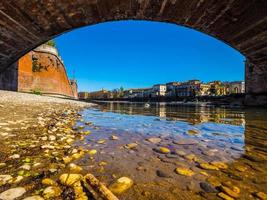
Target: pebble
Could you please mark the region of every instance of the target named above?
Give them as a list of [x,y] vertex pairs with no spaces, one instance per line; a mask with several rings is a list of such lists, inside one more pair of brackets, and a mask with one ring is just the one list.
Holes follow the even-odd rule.
[[70,186],[79,181],[82,179],[82,175],[80,174],[62,174],[59,178],[61,184],[68,186]]
[[93,149],[94,150],[89,150],[88,153],[90,155],[95,155],[97,152],[97,150]]
[[217,194],[219,195],[218,196],[225,200],[235,200],[233,198],[222,192],[221,192]]
[[165,154],[167,154],[171,152],[170,149],[169,149],[165,147],[160,147],[158,150],[158,152]]
[[185,168],[177,168],[175,169],[176,173],[178,173],[179,175],[188,176],[193,176],[195,174],[192,170]]
[[263,192],[257,192],[257,194],[256,192],[254,196],[258,197],[260,200],[267,200],[267,194]]
[[79,166],[73,163],[70,163],[69,166],[70,171],[73,173],[79,173],[83,170],[82,167]]
[[29,170],[31,169],[31,166],[29,164],[25,164],[21,166],[20,169]]
[[20,158],[20,155],[19,154],[15,154],[11,156],[8,157],[12,159],[16,159]]
[[154,137],[152,138],[148,138],[147,140],[152,143],[155,144],[156,144],[161,142],[161,138]]
[[118,195],[116,194],[121,194],[127,190],[131,187],[132,187],[133,183],[133,180],[129,179],[131,178],[125,177],[121,177],[112,184],[109,186],[109,190],[115,194]]
[[222,191],[228,195],[232,197],[236,198],[240,195],[237,193],[239,190],[239,189],[235,191],[234,191],[229,188],[225,186],[222,186],[220,187],[221,191]]
[[96,142],[99,144],[103,144],[107,141],[105,139],[101,139]]
[[43,192],[43,194],[46,200],[47,199],[55,199],[55,198],[60,196],[62,192],[60,188],[56,186],[50,186],[46,188],[45,188]]
[[201,133],[197,130],[189,130],[186,132],[190,135],[195,135]]
[[214,161],[210,163],[220,169],[227,169],[228,168],[227,164],[226,164],[222,162],[218,162]]
[[56,186],[57,184],[54,180],[47,178],[46,178],[42,180],[42,184],[45,185],[52,186]]
[[25,188],[21,187],[19,187],[15,188],[9,189],[5,191],[0,194],[0,199],[3,200],[13,200],[17,198],[22,196],[25,192],[26,194],[26,192]]
[[200,182],[200,186],[205,192],[210,193],[217,193],[218,191],[210,184],[206,182]]
[[139,145],[135,143],[130,143],[125,146],[125,147],[129,149],[132,149],[137,147]]
[[219,168],[213,165],[206,163],[200,163],[200,167],[203,169],[212,170],[219,170]]
[[44,200],[41,196],[37,195],[36,196],[32,196],[24,198],[23,200]]
[[113,135],[109,138],[112,140],[119,140],[119,137],[114,135]]
[[157,170],[156,173],[158,177],[166,178],[170,178],[171,176],[167,174],[163,171],[159,170]]
[[12,180],[13,177],[10,175],[0,175],[0,186],[7,184],[8,182]]

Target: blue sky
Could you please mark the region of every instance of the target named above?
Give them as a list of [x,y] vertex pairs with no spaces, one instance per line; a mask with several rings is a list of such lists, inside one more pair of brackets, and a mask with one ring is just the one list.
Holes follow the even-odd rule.
[[62,35],[56,38],[57,46],[66,66],[70,78],[72,78],[75,69],[75,77],[78,81],[79,91],[95,91],[103,88],[108,89],[118,88],[122,86],[125,88],[148,87],[154,84],[175,81],[183,81],[191,79],[199,79],[205,82],[213,80],[244,80],[244,65],[245,57],[235,50],[224,43],[214,38],[200,32],[177,25],[157,22],[135,21],[118,21],[99,24],[78,29]]

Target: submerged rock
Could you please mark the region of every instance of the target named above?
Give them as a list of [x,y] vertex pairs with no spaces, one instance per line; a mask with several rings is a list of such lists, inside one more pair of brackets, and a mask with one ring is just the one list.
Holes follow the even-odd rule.
[[222,192],[221,192],[217,194],[219,195],[218,196],[225,200],[233,200],[235,199]]
[[151,138],[148,138],[147,140],[152,143],[155,144],[159,143],[160,141],[161,143],[161,138],[155,137]]
[[228,167],[228,165],[222,162],[213,161],[212,163],[211,161],[211,164],[219,168],[220,169],[227,169]]
[[73,163],[70,163],[69,166],[70,171],[73,173],[74,171],[74,173],[78,173],[82,171],[83,170],[82,167],[79,166]]
[[114,135],[113,135],[109,138],[112,140],[119,140],[119,137]]
[[97,152],[97,150],[93,149],[94,150],[89,150],[88,153],[90,155],[95,155]]
[[210,184],[206,182],[202,182],[201,181],[200,186],[205,192],[210,193],[217,193],[218,191]]
[[215,166],[208,163],[201,163],[199,164],[202,169],[213,170],[219,170],[219,168]]
[[5,191],[0,194],[0,199],[3,200],[13,200],[17,198],[22,196],[25,192],[26,194],[26,192],[25,188],[21,187],[19,187],[15,188],[9,189]]
[[171,152],[170,149],[169,149],[165,147],[160,147],[160,148],[156,150],[160,153],[167,154]]
[[133,182],[130,178],[126,177],[121,177],[112,184],[109,187],[110,191],[114,193],[115,194],[121,194],[130,188],[133,184]]
[[125,146],[125,147],[129,149],[132,149],[137,147],[139,145],[135,143],[130,143]]
[[267,200],[267,194],[266,194],[263,192],[258,192],[253,195],[255,196],[261,200]]
[[193,176],[195,174],[192,170],[185,168],[176,168],[175,171],[177,173],[180,175],[187,176]]

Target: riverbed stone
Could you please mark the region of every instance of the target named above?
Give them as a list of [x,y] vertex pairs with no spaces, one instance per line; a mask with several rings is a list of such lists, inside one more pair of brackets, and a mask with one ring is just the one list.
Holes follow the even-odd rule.
[[59,178],[61,184],[68,186],[69,186],[73,185],[76,182],[80,181],[82,179],[82,175],[80,174],[62,174]]
[[156,173],[158,177],[166,178],[170,178],[171,176],[165,172],[161,170],[156,170]]
[[155,144],[160,143],[161,142],[161,138],[155,137],[151,137],[153,138],[148,138],[147,140],[152,143]]
[[70,163],[69,166],[70,172],[75,173],[79,173],[83,170],[82,167],[79,166],[73,163]]
[[222,162],[214,161],[213,161],[210,163],[220,169],[227,169],[228,167],[228,165]]
[[42,180],[42,184],[44,185],[51,186],[56,186],[57,184],[55,181],[49,178],[45,178]]
[[211,170],[219,170],[219,168],[215,166],[208,163],[200,163],[199,165],[202,169]]
[[13,200],[20,197],[25,193],[26,193],[26,192],[25,188],[21,187],[16,187],[18,188],[12,188],[5,191],[0,194],[0,199],[3,200]]
[[200,186],[205,192],[210,193],[216,193],[219,191],[217,190],[210,184],[206,182],[200,182]]
[[112,140],[119,140],[119,137],[115,135],[113,135],[109,138]]
[[130,143],[125,146],[125,147],[129,149],[132,149],[137,147],[139,145],[136,143]]
[[97,152],[97,150],[93,149],[91,150],[89,150],[88,153],[90,155],[95,155]]
[[60,196],[62,192],[60,188],[56,186],[50,186],[46,188],[45,188],[43,192],[43,194],[46,200],[47,199],[55,199],[55,198]]
[[257,192],[253,195],[255,196],[261,200],[267,200],[267,194],[263,192]]
[[171,152],[170,149],[169,149],[166,147],[160,147],[158,150],[160,153],[167,154]]
[[195,135],[201,133],[197,130],[195,130],[191,129],[193,130],[189,130],[186,132],[190,135]]
[[217,194],[219,195],[218,196],[225,200],[233,200],[235,199],[222,192],[221,192]]
[[175,171],[177,173],[180,175],[186,176],[190,176],[189,177],[194,175],[195,174],[194,171],[191,170],[187,168],[176,168]]
[[109,190],[115,194],[121,194],[127,190],[131,187],[132,187],[133,184],[133,180],[127,177],[122,177],[118,179],[114,182],[114,183],[109,186]]
[[235,191],[234,191],[229,188],[225,186],[222,186],[220,187],[221,191],[222,191],[228,195],[232,197],[237,198],[239,197],[239,194]]
[[12,180],[13,177],[10,175],[0,175],[0,186],[7,184],[8,182]]

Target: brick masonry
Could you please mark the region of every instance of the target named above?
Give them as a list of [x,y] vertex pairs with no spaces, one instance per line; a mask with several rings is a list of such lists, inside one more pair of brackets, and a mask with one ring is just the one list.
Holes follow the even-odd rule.
[[45,52],[35,51],[31,51],[22,57],[18,62],[18,91],[23,92],[40,92],[46,94],[56,95],[60,95],[70,97],[77,98],[77,84],[73,86],[69,80],[67,75],[65,69],[64,65],[58,56]]
[[[12,64],[23,55],[43,43],[63,33],[83,26],[95,24],[108,21],[121,20],[148,20],[172,23],[192,28],[212,36],[226,43],[245,55],[249,63],[255,67],[252,74],[250,69],[246,74],[248,95],[252,95],[256,98],[267,94],[267,88],[263,86],[262,81],[267,79],[267,0],[86,0],[68,1],[64,0],[50,1],[31,1],[19,0],[17,1],[0,1],[0,73],[4,73],[4,70]],[[262,101],[257,101],[260,105]]]

